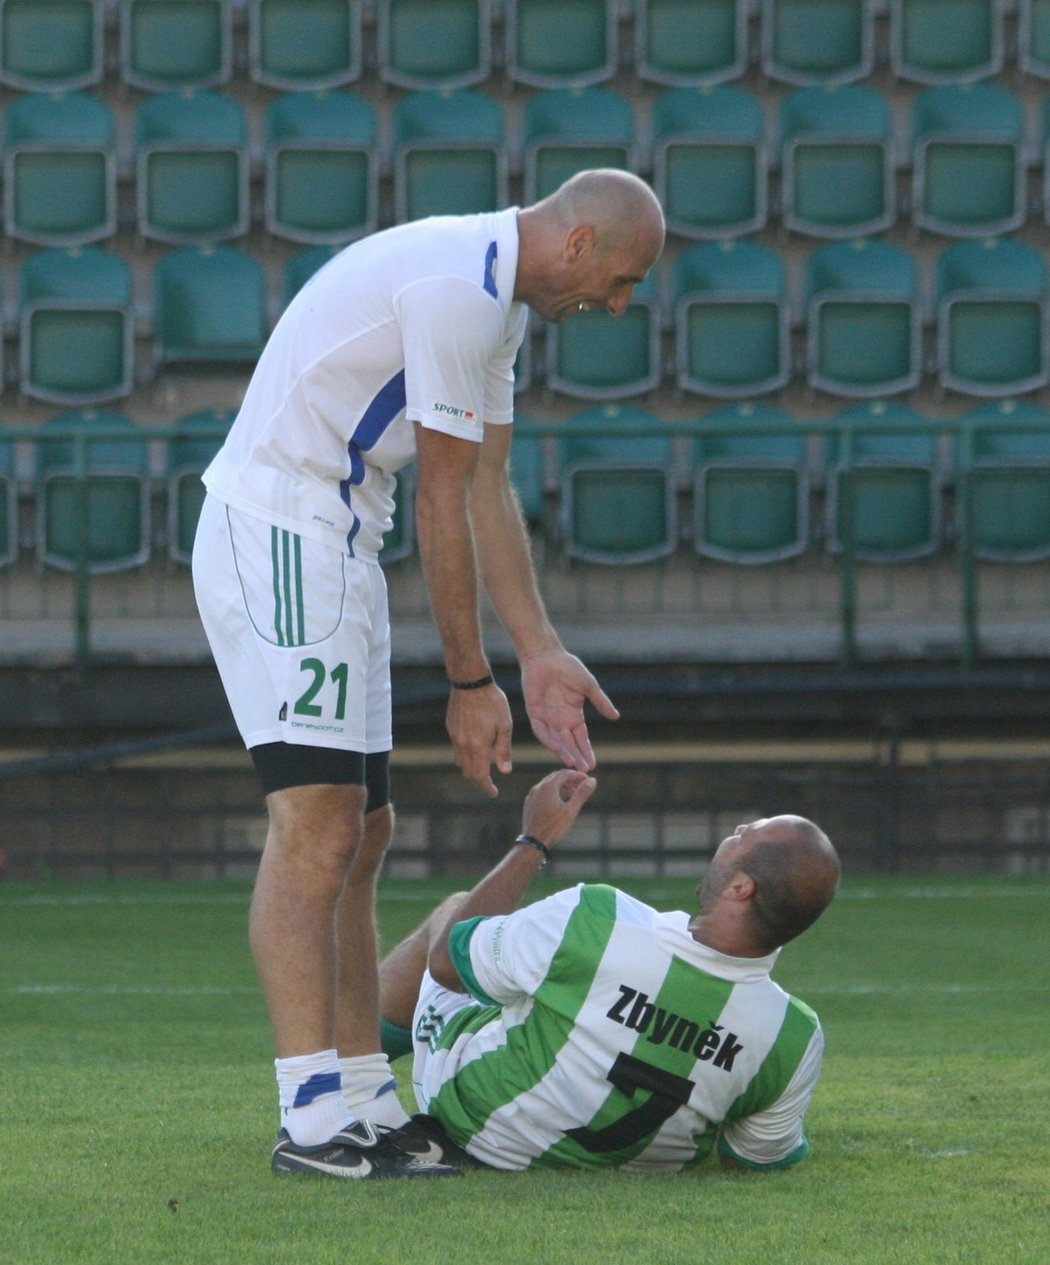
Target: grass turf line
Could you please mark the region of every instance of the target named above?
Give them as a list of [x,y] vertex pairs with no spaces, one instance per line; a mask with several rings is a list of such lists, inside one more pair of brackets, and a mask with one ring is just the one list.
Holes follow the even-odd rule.
[[[593,1255],[613,1264],[688,1265],[710,1256],[766,1265],[1043,1264],[1050,1256],[1050,1073],[1046,965],[1050,879],[847,881],[840,899],[810,933],[785,949],[775,977],[817,1007],[829,1036],[825,1072],[808,1116],[812,1156],[794,1171],[762,1176],[722,1174],[713,1162],[682,1176],[643,1178],[616,1173],[471,1174],[453,1183],[344,1184],[272,1178],[266,1162],[277,1118],[269,1031],[245,941],[248,888],[242,884],[10,884],[0,889],[0,1041],[5,1107],[0,1126],[0,1242],[19,1265],[251,1262],[371,1265],[422,1256],[434,1265],[575,1264]],[[411,928],[448,887],[400,882],[381,903],[382,939],[389,945]],[[662,906],[691,907],[692,884],[625,883]]]

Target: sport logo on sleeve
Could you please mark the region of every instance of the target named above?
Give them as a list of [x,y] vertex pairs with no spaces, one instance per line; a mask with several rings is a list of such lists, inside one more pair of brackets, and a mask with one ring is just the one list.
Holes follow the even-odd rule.
[[476,415],[473,411],[457,407],[449,404],[438,402],[434,402],[432,406],[433,412],[437,415],[441,415],[465,421],[472,422],[476,421]]

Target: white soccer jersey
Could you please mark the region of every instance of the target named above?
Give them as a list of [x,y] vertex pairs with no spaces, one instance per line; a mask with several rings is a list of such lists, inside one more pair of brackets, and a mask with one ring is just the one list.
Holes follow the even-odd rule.
[[513,418],[513,364],[526,327],[527,309],[513,300],[518,251],[517,208],[464,217],[435,217],[386,230],[347,247],[324,266],[288,305],[263,351],[228,439],[203,477],[208,488],[220,500],[296,534],[313,538],[367,561],[374,561],[393,514],[394,473],[415,456],[414,422],[471,441],[482,441],[484,423],[509,424]]
[[802,1120],[821,1067],[823,1037],[815,1014],[768,978],[777,954],[759,959],[729,958],[693,940],[685,912],[663,914],[607,885],[581,885],[507,916],[469,920],[456,926],[449,941],[457,969],[476,1002],[429,1006],[424,996],[417,1011],[415,1075],[417,1098],[474,1156],[498,1168],[615,1165],[635,1170],[673,1171],[705,1157],[715,1145],[747,1166],[772,1167],[793,1163],[807,1152]]

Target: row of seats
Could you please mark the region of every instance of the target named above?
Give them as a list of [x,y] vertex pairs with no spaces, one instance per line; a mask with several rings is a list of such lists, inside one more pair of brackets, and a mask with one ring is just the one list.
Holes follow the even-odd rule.
[[[801,555],[818,542],[867,562],[902,562],[931,555],[951,538],[981,559],[1021,562],[1050,557],[1050,412],[1029,406],[987,405],[950,424],[937,423],[901,405],[854,405],[824,428],[823,454],[815,460],[804,423],[768,407],[739,404],[709,413],[688,441],[688,523],[681,523],[676,439],[661,429],[659,419],[638,409],[593,408],[568,419],[569,434],[545,440],[522,425],[512,444],[511,464],[524,512],[536,530],[548,524],[548,492],[554,495],[558,543],[571,558],[598,564],[632,565],[671,555],[685,534],[701,557],[744,564],[772,563]],[[83,564],[96,573],[138,566],[150,556],[152,493],[147,448],[150,433],[120,413],[80,411],[57,415],[44,424],[35,440],[33,547],[40,562],[67,570]],[[217,449],[233,415],[205,411],[182,418],[165,444],[166,550],[173,563],[188,563],[203,494],[199,475]],[[0,436],[0,563],[11,563],[18,555],[17,496],[12,442]],[[400,479],[396,523],[384,547],[383,562],[394,562],[414,553],[411,469]],[[823,489],[823,527],[811,522],[813,491]],[[954,491],[955,518],[950,526],[944,507],[949,484]]]
[[[1009,397],[1050,383],[1050,294],[1047,263],[1041,251],[1012,238],[956,242],[936,256],[927,305],[915,256],[888,242],[868,238],[822,244],[807,258],[802,295],[793,297],[783,255],[754,241],[698,243],[679,254],[661,279],[656,271],[635,289],[631,304],[618,319],[598,309],[556,324],[536,322],[515,367],[519,392],[538,384],[570,397],[612,401],[655,391],[668,377],[684,392],[728,400],[775,392],[803,374],[812,390],[858,399],[905,393],[931,376],[941,388],[979,397]],[[135,387],[136,304],[129,265],[123,257],[97,246],[36,252],[22,264],[17,309],[19,392],[26,397],[67,404],[95,403],[127,397]],[[228,246],[180,247],[160,257],[153,270],[151,299],[137,310],[148,311],[153,363],[138,366],[143,381],[165,366],[216,364],[246,367],[256,359],[269,332],[271,312],[265,270],[257,257]],[[277,307],[282,308],[335,249],[318,245],[296,253],[285,264]],[[533,342],[542,342],[542,365],[536,362]],[[793,327],[800,327],[801,349],[794,348]],[[665,363],[664,331],[672,345]]]
[[[124,84],[150,92],[184,86],[209,87],[229,82],[237,72],[238,14],[245,11],[247,73],[252,82],[280,88],[322,87],[355,82],[366,73],[363,16],[375,17],[375,72],[382,82],[405,87],[456,87],[484,82],[499,68],[513,82],[536,87],[582,86],[610,81],[621,68],[619,18],[631,18],[634,35],[625,48],[626,62],[643,81],[677,85],[706,85],[742,77],[754,62],[772,79],[791,84],[846,82],[866,78],[884,65],[898,79],[924,83],[967,82],[999,74],[1006,63],[1005,6],[995,0],[709,0],[429,0],[271,0],[0,0],[0,83],[32,90],[80,87],[100,82],[106,74],[105,19],[111,8],[116,12],[118,77]],[[1047,0],[1017,0],[1017,64],[1023,72],[1050,79],[1050,29]],[[877,39],[877,17],[888,15],[886,40]]]
[[[178,92],[150,97],[135,111],[132,153],[136,232],[147,238],[173,243],[231,240],[249,232],[254,216],[275,236],[301,242],[347,242],[379,227],[381,167],[393,171],[393,221],[494,209],[508,204],[511,166],[522,169],[525,202],[544,196],[568,176],[586,167],[613,166],[650,173],[672,232],[690,240],[745,235],[764,229],[771,217],[770,170],[779,168],[779,218],[787,229],[820,238],[852,236],[892,227],[905,213],[918,230],[960,237],[1010,232],[1030,219],[1027,179],[1030,151],[1036,149],[1043,185],[1042,218],[1050,223],[1050,98],[1044,103],[1038,146],[1028,146],[1021,102],[996,84],[926,88],[911,104],[909,142],[897,144],[887,98],[865,85],[793,89],[781,100],[778,136],[767,137],[760,100],[741,88],[669,89],[654,102],[652,145],[639,144],[631,101],[609,89],[539,91],[525,104],[521,145],[508,148],[504,114],[496,100],[474,89],[408,94],[392,108],[389,156],[385,163],[373,106],[348,92],[282,94],[268,106],[260,154],[261,206],[252,206],[253,153],[245,109],[233,99],[215,91]],[[118,147],[111,108],[89,93],[20,97],[5,112],[3,134],[3,229],[14,238],[44,246],[107,240],[118,231]],[[910,172],[910,191],[899,196],[898,171]]]

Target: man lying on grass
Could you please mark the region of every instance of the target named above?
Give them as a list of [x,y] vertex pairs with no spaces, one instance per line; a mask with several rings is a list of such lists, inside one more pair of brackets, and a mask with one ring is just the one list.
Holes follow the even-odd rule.
[[816,921],[836,893],[841,867],[835,850],[820,828],[804,818],[784,814],[740,826],[720,845],[698,890],[699,912],[660,913],[610,885],[584,883],[517,910],[530,881],[575,820],[597,783],[585,774],[564,769],[543,779],[524,800],[523,831],[504,859],[468,893],[451,896],[381,963],[384,1046],[391,1057],[414,1050],[413,1086],[419,1106],[471,1160],[500,1169],[617,1166],[636,1171],[674,1171],[705,1158],[716,1143],[724,1166],[769,1170],[798,1162],[809,1150],[802,1121],[821,1066],[824,1039],[815,1013],[769,979],[780,947]]

